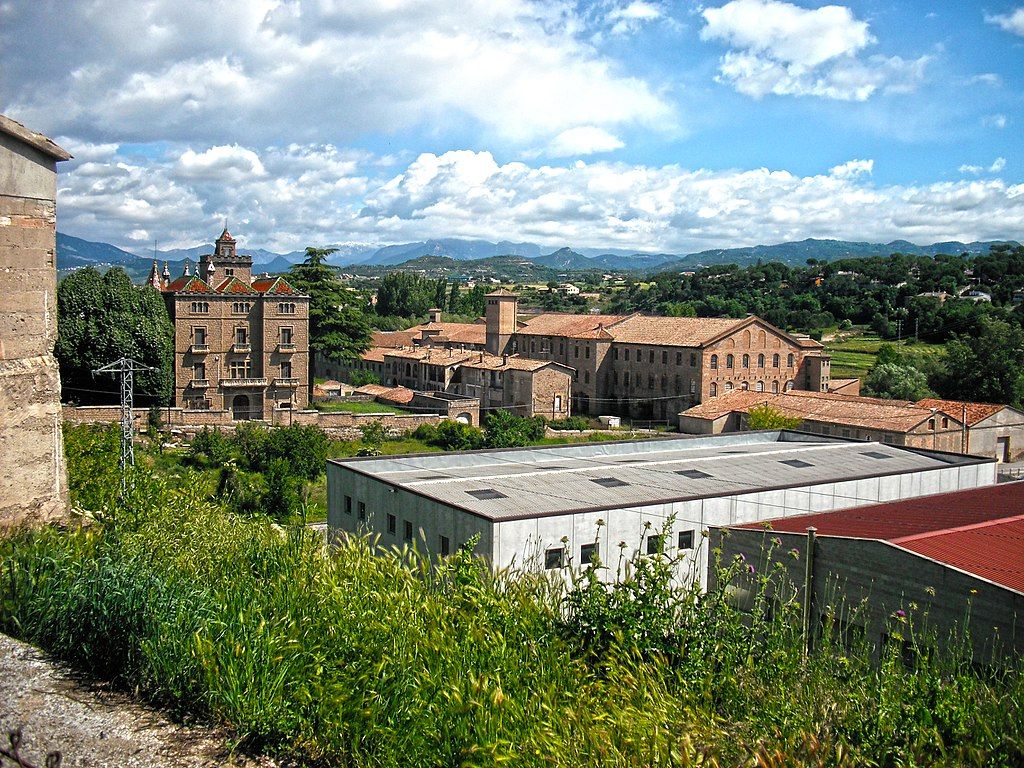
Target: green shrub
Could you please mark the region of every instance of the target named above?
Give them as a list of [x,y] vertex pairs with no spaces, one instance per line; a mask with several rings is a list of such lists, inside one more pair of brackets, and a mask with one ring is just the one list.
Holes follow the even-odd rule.
[[588,430],[592,428],[590,420],[585,417],[579,416],[571,416],[563,419],[550,421],[546,424],[553,430]]
[[218,428],[203,427],[193,438],[189,446],[188,459],[194,465],[199,467],[208,466],[220,466],[232,457],[232,443]]

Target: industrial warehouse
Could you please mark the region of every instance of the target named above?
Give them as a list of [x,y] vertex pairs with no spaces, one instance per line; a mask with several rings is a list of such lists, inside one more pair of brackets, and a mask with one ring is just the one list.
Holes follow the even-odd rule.
[[713,526],[725,526],[897,500],[995,484],[996,475],[994,459],[782,431],[720,435],[394,457],[368,457],[328,462],[328,523],[333,533],[364,532],[379,534],[382,547],[411,543],[441,556],[476,539],[475,552],[490,559],[495,568],[558,569],[601,561],[603,578],[615,579],[620,558],[663,551],[678,555],[679,576],[706,584],[708,557],[705,534]]

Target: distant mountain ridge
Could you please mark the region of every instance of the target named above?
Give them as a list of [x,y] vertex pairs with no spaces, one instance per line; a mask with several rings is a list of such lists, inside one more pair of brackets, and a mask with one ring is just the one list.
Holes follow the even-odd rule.
[[[647,272],[695,269],[699,267],[734,263],[743,266],[761,262],[777,261],[792,265],[801,265],[811,258],[826,261],[848,258],[884,256],[897,252],[930,257],[937,254],[986,253],[992,244],[1016,241],[944,242],[921,246],[899,239],[885,244],[822,239],[808,239],[780,244],[709,250],[684,255],[634,252],[626,250],[563,247],[551,252],[534,243],[446,238],[385,246],[352,243],[333,246],[339,250],[326,261],[337,266],[387,267],[401,265],[423,257],[439,257],[458,262],[474,262],[499,257],[527,259],[539,266],[552,270],[569,272],[587,270]],[[58,232],[57,237],[57,267],[64,271],[86,266],[123,265],[133,276],[148,269],[154,257],[161,262],[170,262],[172,274],[179,274],[185,258],[194,264],[202,254],[212,252],[212,244],[180,249],[134,254],[106,243],[89,241]],[[255,270],[261,272],[282,272],[305,258],[304,250],[281,254],[262,249],[239,248],[240,252],[252,255]]]

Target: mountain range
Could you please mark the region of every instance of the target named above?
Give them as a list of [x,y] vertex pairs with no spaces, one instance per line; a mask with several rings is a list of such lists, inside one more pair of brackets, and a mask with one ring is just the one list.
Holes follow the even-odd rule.
[[[824,261],[901,253],[924,256],[940,254],[985,253],[992,244],[1005,241],[964,242],[954,241],[917,245],[901,239],[883,244],[877,243],[814,239],[770,245],[708,250],[690,254],[646,253],[618,249],[562,248],[546,253],[543,247],[533,243],[447,238],[410,243],[381,246],[353,243],[335,246],[338,250],[326,260],[335,266],[385,267],[401,265],[423,257],[437,257],[459,262],[477,262],[495,257],[514,257],[527,260],[549,270],[569,272],[589,270],[646,272],[694,269],[704,266],[734,263],[743,266],[760,262],[777,262],[800,266],[812,258]],[[90,241],[57,232],[57,268],[63,272],[86,266],[123,266],[136,280],[147,274],[154,258],[162,264],[166,261],[173,275],[181,274],[185,259],[195,264],[203,253],[212,253],[212,245],[135,254],[106,243]],[[304,260],[304,251],[277,253],[262,249],[241,249],[253,257],[254,271],[274,273],[285,271],[293,264]]]

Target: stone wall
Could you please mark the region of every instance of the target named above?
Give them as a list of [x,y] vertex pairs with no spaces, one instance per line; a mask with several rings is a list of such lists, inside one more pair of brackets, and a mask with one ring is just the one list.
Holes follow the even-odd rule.
[[0,526],[53,521],[66,514],[67,488],[60,423],[60,377],[53,351],[56,338],[56,309],[55,228],[56,162],[63,153],[56,145],[45,153],[36,146],[47,146],[47,140],[0,115],[0,297],[0,430]]

